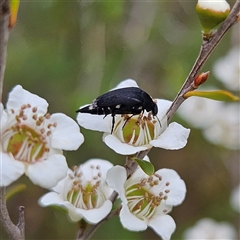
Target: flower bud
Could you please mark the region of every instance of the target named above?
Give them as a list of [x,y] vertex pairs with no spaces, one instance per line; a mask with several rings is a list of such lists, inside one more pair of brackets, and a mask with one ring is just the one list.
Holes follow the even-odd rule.
[[223,21],[225,20],[228,15],[230,11],[230,5],[224,0],[198,0],[198,2],[196,6],[196,11],[200,20],[203,29],[203,33],[208,35],[212,33],[215,28]]
[[209,74],[209,70],[208,72],[200,73],[194,80],[194,88],[197,88],[205,82],[206,82],[206,79],[207,81]]

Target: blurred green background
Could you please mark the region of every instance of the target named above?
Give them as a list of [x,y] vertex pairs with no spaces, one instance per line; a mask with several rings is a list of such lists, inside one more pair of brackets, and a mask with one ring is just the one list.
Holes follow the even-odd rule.
[[[62,112],[75,119],[76,115],[75,111],[82,105],[89,103],[99,95],[114,87],[121,81],[128,78],[135,79],[140,87],[154,97],[173,100],[189,72],[197,56],[201,43],[201,28],[195,12],[196,1],[52,1],[21,1],[19,10],[18,21],[15,27],[11,32],[8,47],[8,55],[4,86],[3,102],[7,102],[7,95],[16,84],[22,85],[25,89],[46,99],[49,103],[49,113]],[[231,151],[219,146],[209,144],[203,137],[199,130],[192,129],[187,146],[183,150],[169,151],[153,148],[149,155],[156,169],[163,168],[171,168],[177,171],[181,177],[186,183],[188,192],[185,200],[182,205],[174,208],[171,215],[176,220],[177,228],[171,239],[181,239],[183,231],[203,217],[211,217],[218,221],[228,221],[238,228],[239,222],[239,215],[232,210],[229,201],[231,191],[239,182],[239,151]],[[26,222],[26,239],[74,239],[77,232],[77,224],[70,222],[64,213],[53,208],[41,208],[36,201],[48,191],[32,184],[24,175],[14,184],[23,183],[27,184],[27,189],[11,198],[8,202],[9,211],[13,221],[17,223],[17,208],[20,204],[25,206]],[[107,147],[102,141],[102,133],[81,129],[85,137],[85,143],[75,152],[65,152],[69,166],[78,165],[91,158],[96,157],[109,160],[115,164],[124,165],[125,157],[118,155]],[[101,226],[91,239],[160,239],[151,229],[143,232],[130,232],[123,229],[117,216]],[[232,34],[230,30],[216,50],[211,56],[203,70],[211,70],[213,63],[230,49]],[[212,74],[208,80],[210,85],[222,86]],[[186,127],[190,126],[176,115],[173,120],[181,123]],[[2,229],[1,235],[3,240],[7,236]],[[229,2],[232,6],[234,1]]]

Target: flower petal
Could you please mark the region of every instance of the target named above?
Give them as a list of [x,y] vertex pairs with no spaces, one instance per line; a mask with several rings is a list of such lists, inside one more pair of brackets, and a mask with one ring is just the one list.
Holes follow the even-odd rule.
[[37,162],[28,166],[26,174],[27,174],[33,183],[42,187],[45,188],[49,189],[53,187],[62,179],[66,176],[68,169],[68,168],[65,157],[64,156],[59,154],[56,154],[51,156],[46,160]]
[[115,151],[116,153],[124,155],[129,155],[134,154],[141,151],[147,150],[147,147],[145,146],[135,146],[124,143],[121,142],[118,138],[111,134],[104,134],[103,136],[103,140],[107,145],[109,147]]
[[176,227],[176,225],[172,217],[168,215],[164,215],[160,216],[159,215],[157,216],[152,218],[149,223],[149,227],[151,227],[158,235],[162,237],[163,240],[169,240]]
[[121,82],[113,89],[111,90],[117,89],[129,87],[139,87],[136,82],[135,80],[131,79],[127,79],[125,80],[124,80]]
[[50,192],[46,194],[41,197],[38,201],[39,205],[43,207],[45,207],[51,205],[62,205],[64,201],[63,200],[60,196],[60,195],[55,192]]
[[0,153],[0,186],[4,186],[4,187],[9,185],[13,182],[17,180],[24,172],[24,165],[22,162],[15,160],[9,155],[5,153],[1,152]]
[[163,133],[155,140],[150,141],[150,144],[154,146],[154,147],[158,147],[171,150],[180,149],[184,147],[186,145],[190,130],[185,128],[181,125],[175,122],[172,122]]
[[111,131],[112,121],[112,117],[109,115],[105,117],[102,115],[94,115],[86,113],[78,113],[77,118],[79,125],[87,129],[97,131],[110,133]]
[[[110,200],[106,200],[103,205],[99,208],[91,209],[88,210],[76,208],[77,213],[82,215],[86,221],[87,220],[89,223],[94,224],[95,224],[99,222],[108,215],[112,208],[112,203]],[[69,214],[72,220],[74,219],[74,215],[72,215],[76,213],[71,212],[71,214],[69,211]]]
[[123,204],[123,206],[121,210],[119,215],[121,223],[122,223],[123,227],[129,230],[134,231],[142,231],[146,229],[147,228],[147,224],[142,220],[138,218],[130,212],[128,206],[125,204]]
[[164,184],[167,182],[171,183],[166,188],[171,191],[169,191],[167,201],[166,199],[166,204],[174,206],[181,204],[185,198],[186,192],[186,187],[185,183],[180,177],[177,172],[171,169],[161,169],[155,172],[160,175],[162,178],[162,183]]
[[38,201],[39,205],[43,207],[49,206],[51,205],[60,206],[66,209],[67,209],[69,215],[72,221],[78,221],[83,217],[81,213],[79,213],[75,207],[70,203],[68,201],[64,201],[60,196],[60,195],[54,192],[50,192],[41,197]]
[[163,99],[156,99],[158,108],[158,112],[157,116],[160,120],[165,116],[167,111],[172,103],[171,101]]
[[[125,193],[124,184],[126,181],[127,177],[127,173],[125,168],[117,165],[112,168],[107,172],[107,176],[106,181],[108,185],[109,186],[115,190],[119,195],[122,201],[127,204],[127,200],[125,196]],[[117,179],[116,177],[117,175]]]
[[68,169],[66,177],[65,177],[59,181],[58,181],[57,185],[56,185],[50,189],[53,190],[55,192],[61,194],[59,195],[63,194],[66,182],[67,178],[68,180],[69,174],[72,175],[73,173],[74,172],[70,169]]
[[23,86],[18,85],[13,88],[13,90],[9,93],[9,97],[6,105],[7,109],[14,109],[19,110],[23,104],[30,104],[32,108],[33,107],[37,107],[37,113],[40,115],[45,115],[47,112],[48,104],[46,100],[42,98],[37,95],[33,94],[26,90],[21,87]]
[[106,175],[109,169],[111,169],[113,166],[113,164],[106,160],[94,158],[87,161],[81,165],[81,170],[84,174],[85,180],[91,182],[92,180],[92,175],[94,175],[93,168],[90,166],[96,166],[98,171],[100,170],[102,179],[106,179]]
[[59,149],[70,150],[75,150],[83,143],[84,139],[83,135],[80,132],[79,126],[77,124],[74,120],[64,114],[60,113],[55,113],[57,114],[52,114],[50,120],[56,122],[58,126],[54,129],[52,137],[52,147]]

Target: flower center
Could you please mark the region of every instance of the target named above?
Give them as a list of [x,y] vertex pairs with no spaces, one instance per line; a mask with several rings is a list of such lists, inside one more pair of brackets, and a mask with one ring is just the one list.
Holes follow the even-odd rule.
[[[42,159],[49,151],[48,144],[48,138],[51,134],[51,128],[56,127],[56,123],[51,124],[46,120],[50,119],[50,113],[43,116],[38,117],[36,112],[38,111],[36,107],[31,108],[30,104],[22,106],[18,114],[16,114],[13,109],[9,114],[9,122],[10,127],[4,130],[2,137],[2,145],[3,151],[10,154],[17,160],[29,163],[33,163],[37,161]],[[44,126],[46,122],[48,122],[48,126]]]
[[25,125],[24,125],[20,127],[22,128],[13,128],[9,129],[4,133],[7,135],[12,135],[9,139],[7,148],[7,152],[11,152],[15,159],[17,159],[21,161],[25,161],[30,162],[36,161],[42,157],[46,150],[47,152],[48,150],[47,146],[46,148],[46,143],[43,138],[41,140],[41,135],[37,133],[37,132]]
[[161,134],[161,126],[159,122],[154,118],[153,117],[151,113],[146,114],[146,112],[144,115],[140,114],[141,115],[128,116],[130,115],[122,115],[121,117],[117,117],[116,123],[116,127],[114,129],[114,133],[122,142],[127,143],[131,145],[138,146],[149,144],[150,141],[154,139]]
[[101,178],[101,176],[100,167],[91,165],[90,167],[92,170],[92,176],[90,181],[86,180],[86,176],[84,176],[84,172],[83,172],[75,166],[73,174],[69,174],[68,176],[68,180],[65,184],[65,200],[69,201],[71,203],[77,208],[88,210],[89,209],[97,208],[101,207],[103,203],[107,200],[105,194],[103,193],[101,188],[104,183],[103,182]]
[[[158,185],[161,180],[161,177],[157,175],[153,176],[151,176],[147,178],[143,178],[139,183],[135,183],[127,188],[126,193],[126,197],[128,201],[128,204],[129,210],[139,218],[143,220],[148,219],[150,219],[152,215],[156,212],[157,207],[160,206],[160,205],[162,201],[167,199],[167,194],[168,194],[170,190],[166,189],[164,190],[166,191],[161,191],[156,195],[155,191],[151,191],[151,190],[154,186]],[[166,186],[167,186],[171,183],[167,183]]]

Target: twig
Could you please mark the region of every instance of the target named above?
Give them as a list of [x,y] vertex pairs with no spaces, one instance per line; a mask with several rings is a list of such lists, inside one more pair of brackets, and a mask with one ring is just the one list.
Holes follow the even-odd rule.
[[19,220],[17,226],[20,231],[20,234],[24,240],[25,238],[25,218],[24,211],[25,207],[24,206],[20,206],[18,209],[19,211]]
[[7,45],[9,34],[9,21],[10,13],[9,0],[1,0],[0,3],[0,103],[2,100],[3,84],[5,68],[6,64],[6,59]]
[[171,120],[174,114],[183,102],[185,101],[184,94],[189,91],[193,90],[195,89],[191,87],[191,85],[199,72],[202,68],[213,51],[224,36],[229,29],[238,21],[240,9],[240,1],[236,1],[229,15],[218,30],[209,41],[207,41],[203,40],[199,54],[185,82],[167,112],[168,122],[168,124]]
[[[9,36],[9,25],[10,9],[9,0],[1,0],[0,3],[0,101],[2,101],[3,83],[4,79],[4,75],[6,63],[7,49],[7,44]],[[0,219],[1,223],[4,227],[9,236],[10,239],[17,240],[23,240],[24,238],[25,233],[24,231],[25,227],[24,212],[24,207],[19,207],[19,221],[17,225],[18,226],[14,225],[9,216],[9,215],[6,204],[5,194],[6,188],[1,186],[0,191]]]
[[19,221],[18,226],[14,225],[11,220],[7,209],[5,197],[5,188],[0,188],[0,220],[5,229],[8,234],[10,239],[17,240],[23,240],[24,238],[24,224],[25,226],[24,219],[24,209],[23,207],[19,207]]

